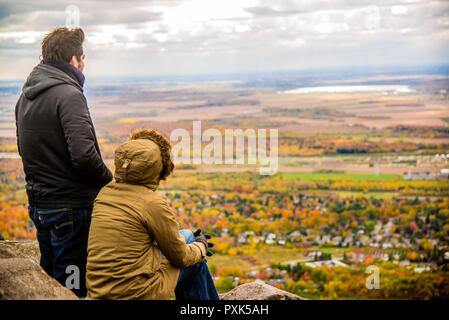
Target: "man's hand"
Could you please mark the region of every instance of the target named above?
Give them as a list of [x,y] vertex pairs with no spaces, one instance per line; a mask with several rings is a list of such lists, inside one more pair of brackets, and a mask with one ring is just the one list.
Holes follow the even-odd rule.
[[193,234],[195,237],[195,241],[200,242],[204,244],[207,251],[206,255],[208,256],[212,256],[213,254],[210,250],[209,252],[209,248],[211,248],[215,245],[214,244],[207,241],[212,238],[211,237],[211,236],[207,234],[203,234],[201,230],[202,229],[197,229]]

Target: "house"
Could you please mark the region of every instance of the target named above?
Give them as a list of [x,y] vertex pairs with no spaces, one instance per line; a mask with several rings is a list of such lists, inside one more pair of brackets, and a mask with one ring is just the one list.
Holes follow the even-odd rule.
[[433,180],[439,178],[439,175],[427,171],[423,172],[412,172],[408,171],[410,172],[404,173],[404,179],[407,180]]
[[384,249],[388,249],[393,247],[391,243],[390,242],[386,242],[382,244],[382,248]]
[[358,254],[356,260],[357,261],[361,263],[365,260],[366,256],[365,254]]
[[442,179],[448,179],[449,177],[449,168],[445,168],[440,170],[439,178]]
[[336,260],[322,260],[324,261],[320,261],[306,262],[305,265],[312,268],[320,267],[324,266],[333,267],[349,267],[348,265],[340,261]]
[[275,244],[276,236],[276,234],[272,233],[268,233],[265,239],[265,243],[271,245],[271,244]]
[[398,265],[402,267],[408,266],[410,265],[410,261],[408,259],[404,259],[406,260],[400,261],[399,260]]
[[390,219],[384,227],[384,235],[387,237],[391,235],[391,230],[394,225],[394,224],[391,219]]
[[245,244],[247,243],[247,239],[245,235],[242,234],[238,236],[237,242],[240,244]]
[[258,273],[258,271],[256,270],[252,270],[247,273],[248,277],[252,278],[256,278],[256,277]]
[[280,238],[278,241],[278,245],[283,246],[285,246],[286,242],[286,239],[284,238]]
[[354,240],[352,236],[352,235],[345,237],[343,241],[342,246],[347,247],[347,246],[351,246],[352,245]]
[[229,231],[228,228],[223,228],[221,231],[221,237],[227,237],[229,235]]
[[397,164],[404,164],[416,165],[417,163],[417,158],[414,156],[399,156],[392,160],[392,163]]
[[292,242],[297,242],[301,241],[302,237],[303,237],[300,231],[298,230],[296,230],[292,232],[286,237]]
[[312,247],[313,245],[313,243],[311,242],[302,242],[302,247],[307,248]]
[[243,244],[249,243],[248,242],[249,237],[251,237],[255,235],[256,234],[252,231],[243,231],[238,237],[238,243]]
[[314,250],[316,251],[310,251],[306,256],[307,259],[313,260],[317,260],[317,258],[318,258],[322,255],[321,251]]
[[340,236],[336,236],[332,238],[332,243],[333,241],[334,245],[339,246],[341,243],[343,238]]
[[399,242],[398,239],[394,238],[393,237],[390,241],[390,242],[392,245],[392,247],[397,247],[399,246]]
[[414,268],[414,272],[416,273],[420,273],[425,272],[432,271],[432,270],[435,266],[432,264],[419,264]]

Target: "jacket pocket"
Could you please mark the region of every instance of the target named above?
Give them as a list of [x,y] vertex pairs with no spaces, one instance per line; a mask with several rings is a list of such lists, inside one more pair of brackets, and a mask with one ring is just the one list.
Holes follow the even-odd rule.
[[164,256],[163,258],[162,252],[156,247],[152,246],[150,250],[150,256],[147,262],[147,266],[151,273],[154,273],[161,269],[161,265],[162,259],[166,258]]
[[66,239],[70,237],[74,230],[74,226],[73,213],[71,209],[65,208],[59,209],[38,209],[37,212],[40,223],[46,228],[49,228],[52,238],[56,241],[61,241]]

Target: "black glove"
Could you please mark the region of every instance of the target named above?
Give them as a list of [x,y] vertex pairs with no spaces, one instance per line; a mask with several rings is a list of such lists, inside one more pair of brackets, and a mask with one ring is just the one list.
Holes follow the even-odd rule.
[[193,234],[195,237],[195,241],[203,243],[207,251],[206,255],[208,256],[212,256],[213,254],[210,250],[209,252],[209,248],[211,248],[215,245],[214,244],[207,241],[212,238],[211,237],[211,236],[207,234],[203,234],[201,230],[202,229],[197,229]]

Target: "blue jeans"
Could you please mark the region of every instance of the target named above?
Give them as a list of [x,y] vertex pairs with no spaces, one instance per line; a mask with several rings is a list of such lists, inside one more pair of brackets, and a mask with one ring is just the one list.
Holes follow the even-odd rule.
[[29,214],[36,227],[41,256],[40,263],[41,267],[52,277],[64,286],[66,286],[66,280],[70,275],[69,283],[73,292],[80,297],[86,296],[87,292],[85,282],[86,273],[87,251],[88,236],[91,219],[92,208],[41,208],[29,207]]
[[[204,259],[200,262],[187,268],[181,269],[181,270],[175,290],[175,295],[177,300],[185,301],[192,300],[219,300],[219,296],[210,273],[208,269],[206,261]],[[192,231],[183,229],[179,231],[182,236],[183,234],[186,244],[196,241]]]

